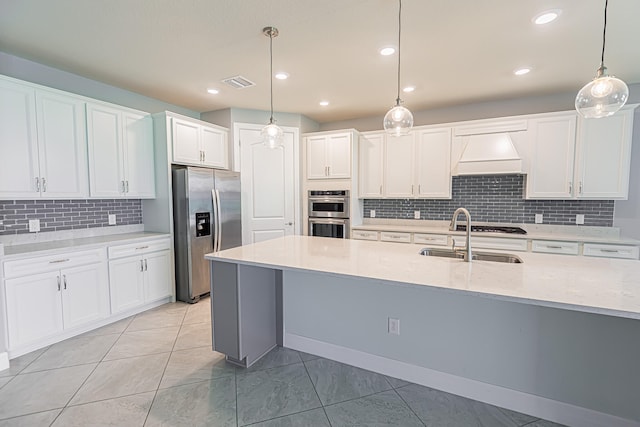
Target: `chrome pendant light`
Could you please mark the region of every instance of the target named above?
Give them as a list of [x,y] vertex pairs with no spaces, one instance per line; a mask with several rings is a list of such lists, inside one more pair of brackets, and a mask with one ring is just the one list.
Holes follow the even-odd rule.
[[276,125],[273,116],[273,49],[272,51],[273,38],[279,35],[278,29],[274,27],[264,27],[262,33],[270,39],[270,117],[269,124],[264,127],[261,131],[261,136],[263,140],[263,144],[268,148],[279,148],[283,146],[284,138],[284,134],[282,129]]
[[387,133],[392,136],[399,136],[408,134],[413,126],[413,115],[407,108],[401,105],[402,101],[400,98],[400,67],[401,51],[400,47],[401,37],[401,26],[402,4],[402,0],[399,0],[398,29],[398,62],[397,85],[397,94],[396,105],[389,110],[384,117],[383,126]]
[[598,118],[610,116],[618,111],[627,101],[629,94],[629,90],[625,82],[613,76],[608,75],[607,70],[604,64],[608,0],[605,0],[603,40],[600,66],[597,70],[596,77],[579,91],[576,97],[575,104],[576,111],[586,118]]

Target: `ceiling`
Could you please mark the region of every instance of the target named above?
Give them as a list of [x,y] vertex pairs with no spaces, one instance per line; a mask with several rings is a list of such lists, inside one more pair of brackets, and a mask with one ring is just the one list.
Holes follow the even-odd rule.
[[[303,114],[320,123],[378,115],[382,116],[395,102],[397,55],[382,57],[378,52],[381,47],[397,43],[397,0],[387,0],[0,0],[0,50],[8,53],[200,112],[232,107],[269,110],[269,39],[262,34],[262,27],[274,25],[281,33],[274,41],[274,71],[285,71],[291,75],[286,81],[274,80],[274,110]],[[600,57],[604,0],[455,0],[404,0],[402,27],[402,85],[415,85],[415,92],[401,95],[407,107],[414,111],[467,103],[577,90],[594,76]],[[640,0],[613,0],[609,3],[606,62],[610,72],[628,83],[640,83],[640,24]],[[562,9],[559,19],[542,27],[532,24],[532,17],[546,9]],[[257,84],[253,87],[237,90],[222,84],[220,80],[240,74]],[[531,66],[533,72],[517,78],[512,71],[523,66]],[[208,95],[207,88],[219,88],[220,94]],[[319,106],[321,100],[331,101],[328,107]]]

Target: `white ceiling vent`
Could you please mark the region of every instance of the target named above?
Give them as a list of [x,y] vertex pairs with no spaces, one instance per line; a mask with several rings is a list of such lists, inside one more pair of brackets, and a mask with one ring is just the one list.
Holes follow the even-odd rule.
[[232,87],[237,89],[241,89],[253,86],[255,86],[255,83],[239,75],[233,77],[227,78],[222,80],[222,82]]

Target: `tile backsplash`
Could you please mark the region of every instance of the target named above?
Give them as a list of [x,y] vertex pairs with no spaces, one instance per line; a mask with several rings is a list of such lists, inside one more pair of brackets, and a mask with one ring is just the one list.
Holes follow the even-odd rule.
[[108,226],[108,214],[116,214],[116,226],[142,224],[142,205],[140,199],[89,199],[87,200],[0,200],[0,235],[8,235],[28,233],[28,223],[30,219],[40,219],[40,232],[95,228]]
[[535,223],[535,214],[543,214],[543,224],[575,225],[576,214],[585,214],[585,226],[602,226],[609,227],[613,226],[614,208],[614,200],[527,200],[523,199],[525,179],[525,175],[500,175],[496,176],[457,176],[452,178],[452,200],[422,199],[364,199],[364,216],[369,219],[372,208],[376,211],[376,218],[399,219],[414,219],[414,211],[419,210],[421,219],[430,220],[449,220],[457,207],[465,207],[470,211],[473,222],[530,223]]

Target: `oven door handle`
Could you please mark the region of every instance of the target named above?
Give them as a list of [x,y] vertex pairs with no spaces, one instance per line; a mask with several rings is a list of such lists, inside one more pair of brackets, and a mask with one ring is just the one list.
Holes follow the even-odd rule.
[[347,203],[348,201],[344,198],[321,198],[309,197],[309,201],[312,202],[334,202]]
[[345,224],[347,220],[343,219],[331,219],[311,218],[310,217],[309,222],[313,223],[324,224]]

